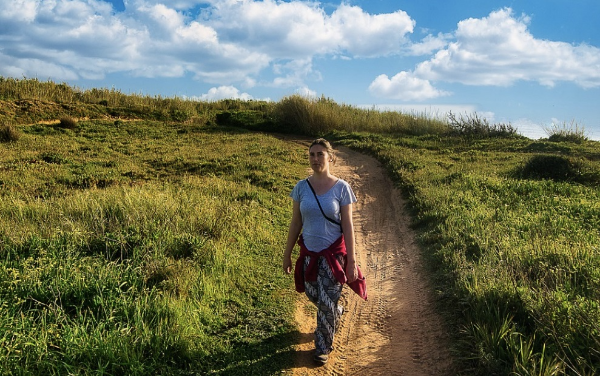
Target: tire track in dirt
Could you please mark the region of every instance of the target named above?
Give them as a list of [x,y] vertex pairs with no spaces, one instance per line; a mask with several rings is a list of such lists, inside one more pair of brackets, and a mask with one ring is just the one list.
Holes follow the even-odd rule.
[[367,278],[369,298],[366,302],[362,300],[348,288],[344,288],[342,300],[346,310],[334,342],[334,349],[326,366],[318,367],[312,361],[316,310],[303,295],[298,297],[296,319],[301,336],[296,348],[295,368],[284,372],[296,376],[337,375],[401,375],[405,376],[430,375],[450,375],[452,364],[448,343],[449,337],[435,308],[413,232],[409,226],[410,219],[404,208],[405,204],[400,194],[375,159],[346,148],[337,148],[338,161],[332,168],[333,174],[349,182],[358,198],[354,211],[354,218],[357,258],[360,266]]

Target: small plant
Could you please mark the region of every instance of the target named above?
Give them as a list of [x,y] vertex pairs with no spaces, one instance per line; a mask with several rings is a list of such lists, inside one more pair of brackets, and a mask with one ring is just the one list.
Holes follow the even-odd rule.
[[581,126],[574,121],[569,124],[565,123],[559,124],[554,123],[549,127],[544,129],[544,130],[548,136],[548,141],[559,142],[572,142],[580,144],[588,140],[587,134],[583,126]]
[[571,157],[551,155],[535,155],[526,162],[524,166],[517,168],[515,177],[524,179],[543,180],[550,180],[558,182],[574,182],[591,186],[597,186],[600,181],[600,170],[596,164],[585,159]]
[[60,119],[59,127],[61,128],[68,129],[73,129],[77,128],[78,124],[77,120],[71,117],[64,117]]
[[67,160],[61,155],[57,153],[47,152],[40,154],[40,159],[47,163],[54,164],[62,164],[67,162]]
[[11,124],[4,124],[0,126],[0,142],[14,142],[18,140],[21,136],[21,135],[17,129]]
[[505,124],[501,123],[497,124],[489,124],[488,120],[475,113],[471,115],[461,115],[458,117],[450,111],[448,114],[449,125],[453,134],[478,138],[495,137],[511,137],[517,135],[517,130],[510,124]]

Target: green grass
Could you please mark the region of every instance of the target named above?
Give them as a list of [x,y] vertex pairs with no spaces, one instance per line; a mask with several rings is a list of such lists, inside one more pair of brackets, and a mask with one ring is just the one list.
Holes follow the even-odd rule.
[[306,174],[306,149],[261,131],[321,135],[378,158],[408,197],[415,227],[454,340],[453,352],[463,375],[593,375],[600,366],[600,145],[587,140],[581,128],[555,128],[547,140],[532,141],[516,135],[510,124],[491,124],[475,115],[442,121],[418,115],[362,110],[323,98],[288,97],[278,102],[225,100],[210,103],[126,94],[106,89],[81,90],[49,81],[0,79],[0,373],[9,375],[68,374],[159,374],[272,375],[291,366],[297,331],[293,324],[294,295],[291,280],[280,272],[280,257],[291,211],[288,194],[295,183]]
[[463,138],[417,137],[405,138],[376,136],[365,134],[336,134],[338,142],[374,155],[386,164],[404,190],[411,203],[415,226],[435,280],[440,300],[456,333],[455,350],[465,374],[572,375],[592,375],[600,366],[600,169],[598,143],[555,143],[516,139],[467,140]]
[[19,128],[23,135],[17,144],[4,144],[0,159],[0,302],[0,369],[2,374],[209,374],[274,374],[291,364],[290,348],[295,339],[291,281],[281,275],[279,257],[289,218],[289,191],[304,172],[304,151],[270,136],[245,131],[138,122],[115,126],[112,122],[86,121],[74,129],[39,125]]

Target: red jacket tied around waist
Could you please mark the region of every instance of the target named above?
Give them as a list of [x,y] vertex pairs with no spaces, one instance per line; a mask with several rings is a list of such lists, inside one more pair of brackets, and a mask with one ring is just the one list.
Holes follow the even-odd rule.
[[[318,272],[318,260],[320,256],[326,259],[337,281],[342,284],[347,283],[347,278],[344,269],[336,257],[341,254],[345,260],[347,256],[345,244],[343,235],[327,248],[319,252],[313,252],[307,249],[304,242],[301,234],[298,241],[300,248],[300,254],[296,262],[294,274],[295,284],[295,288],[297,292],[305,292],[304,281],[316,281]],[[357,280],[348,284],[349,287],[363,299],[367,301],[367,291],[366,280],[362,274],[360,269],[357,265],[358,276]],[[303,272],[304,261],[307,256],[310,256],[310,261],[304,273]]]

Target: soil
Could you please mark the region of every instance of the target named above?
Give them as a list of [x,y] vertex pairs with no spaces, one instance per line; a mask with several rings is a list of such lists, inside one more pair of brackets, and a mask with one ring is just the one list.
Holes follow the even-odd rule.
[[353,215],[355,230],[357,259],[360,267],[367,279],[369,297],[366,302],[345,285],[342,299],[345,309],[340,328],[336,334],[334,348],[326,365],[317,367],[312,358],[314,351],[313,334],[316,324],[316,310],[304,295],[298,295],[296,314],[297,325],[301,334],[296,349],[295,367],[284,372],[296,376],[351,375],[401,375],[405,376],[422,375],[452,375],[452,361],[448,346],[450,338],[441,318],[435,307],[432,290],[427,278],[414,232],[409,226],[410,220],[403,198],[375,158],[341,147],[336,149],[337,163],[330,169],[333,174],[349,182],[357,197]]

